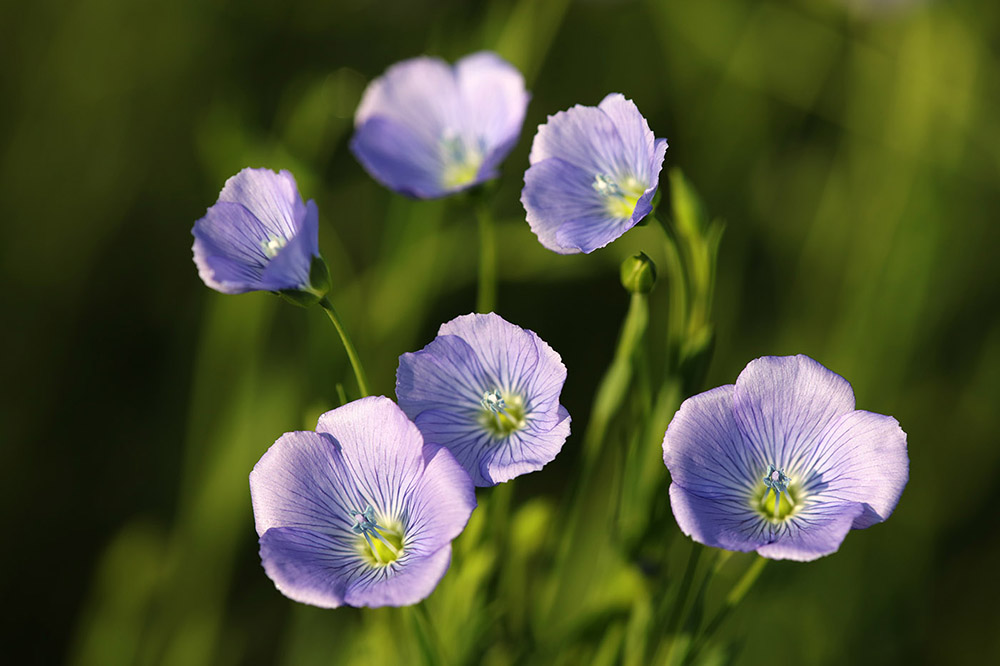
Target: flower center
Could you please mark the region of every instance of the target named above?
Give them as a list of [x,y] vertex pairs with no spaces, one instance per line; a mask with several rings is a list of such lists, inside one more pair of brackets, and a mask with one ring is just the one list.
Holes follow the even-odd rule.
[[403,553],[403,537],[401,525],[397,524],[388,526],[379,525],[376,521],[373,507],[369,504],[364,511],[353,511],[352,516],[354,523],[351,528],[354,533],[363,537],[357,544],[359,552],[370,566],[385,566],[397,560]]
[[278,253],[287,243],[287,239],[277,236],[273,236],[268,239],[261,242],[261,248],[268,259],[274,258]]
[[526,416],[522,396],[514,394],[503,394],[497,389],[492,389],[484,392],[480,403],[483,408],[479,415],[478,421],[494,438],[503,439],[526,424]]
[[631,176],[618,181],[605,174],[597,174],[592,185],[593,189],[604,198],[606,211],[613,218],[631,218],[633,214],[638,201],[644,193],[644,189],[637,179]]
[[771,464],[762,480],[764,485],[758,484],[758,488],[753,494],[751,504],[759,513],[769,520],[775,522],[783,521],[792,515],[801,503],[791,479],[785,474],[783,469],[779,470]]
[[442,175],[442,184],[447,188],[458,188],[473,182],[476,178],[484,158],[483,151],[480,146],[470,146],[452,130],[447,130],[442,137],[440,143],[443,160],[445,165]]

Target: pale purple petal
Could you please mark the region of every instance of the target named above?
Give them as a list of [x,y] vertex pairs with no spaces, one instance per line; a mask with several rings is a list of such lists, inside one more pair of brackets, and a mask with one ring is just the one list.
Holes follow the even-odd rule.
[[304,206],[292,174],[287,169],[276,173],[268,169],[252,169],[248,168],[229,178],[220,193],[218,201],[239,204],[251,212],[264,226],[270,232],[290,238],[297,233],[305,216]]
[[663,459],[670,472],[672,481],[692,493],[709,499],[728,498],[746,504],[753,489],[766,471],[768,462],[761,448],[745,440],[733,415],[733,385],[725,385],[686,399],[670,423],[663,439]]
[[885,520],[893,511],[908,480],[909,466],[905,434],[893,417],[862,411],[854,411],[842,416],[828,426],[813,451],[801,463],[801,467],[811,471],[803,481],[803,487],[807,492],[825,500],[853,501],[863,505],[864,509],[851,526],[855,529],[862,529]]
[[397,373],[396,390],[400,405],[407,414],[412,415],[438,408],[442,402],[442,396],[449,396],[449,405],[453,410],[466,409],[471,413],[478,410],[485,387],[500,384],[499,376],[494,370],[485,368],[476,351],[462,338],[450,335],[439,335],[422,350],[403,354],[400,358]]
[[760,555],[773,559],[787,559],[799,561],[810,561],[837,551],[852,526],[853,521],[863,512],[861,505],[851,502],[822,502],[796,513],[775,529],[775,533],[770,537],[770,541],[756,550]]
[[366,88],[355,114],[355,125],[359,126],[373,118],[382,117],[396,122],[431,141],[436,141],[444,129],[458,124],[463,116],[458,87],[452,68],[439,58],[421,56],[397,63],[388,68],[384,75],[376,79]]
[[672,510],[679,527],[684,534],[707,546],[742,552],[754,551],[770,538],[771,526],[744,501],[740,501],[728,496],[712,498],[706,498],[693,494],[675,482],[670,485],[669,492]]
[[[559,158],[550,158],[529,167],[525,174],[525,184],[520,198],[526,212],[526,218],[532,230],[546,248],[562,254],[592,251],[619,237],[633,225],[629,221],[609,218],[603,200],[593,187],[594,174]],[[560,227],[574,222],[608,240],[596,245],[594,239],[582,246],[574,237],[565,238],[560,242]]]
[[615,174],[627,167],[631,159],[625,152],[625,147],[612,119],[599,108],[577,105],[566,111],[561,111],[549,117],[546,123],[540,126],[534,139],[528,161],[533,165],[550,158],[559,158],[580,168],[593,175],[600,173]]
[[335,608],[343,605],[345,592],[351,571],[345,571],[345,558],[336,549],[336,542],[327,534],[306,529],[290,527],[276,527],[269,529],[260,536],[260,556],[265,572],[282,594],[296,601],[324,608]]
[[333,533],[350,528],[352,521],[348,511],[356,509],[362,500],[353,487],[350,472],[344,462],[339,443],[329,435],[306,431],[283,434],[268,450],[257,463],[250,475],[250,486],[256,530],[259,536],[274,527],[293,527]]
[[609,117],[619,137],[621,148],[621,159],[634,176],[643,182],[649,182],[651,175],[651,163],[649,156],[653,153],[655,138],[646,120],[632,101],[626,99],[621,93],[610,93],[599,103],[598,108]]
[[[424,443],[419,431],[393,402],[387,398],[380,396],[358,400],[321,415],[317,425],[317,433],[330,435],[341,447],[346,466],[350,471],[358,491],[367,502],[388,514],[399,515],[409,508],[408,504],[419,481],[425,465],[423,455]],[[364,509],[363,503],[357,508]]]
[[488,173],[495,178],[495,169],[515,145],[521,131],[527,106],[531,95],[526,91],[523,77],[517,69],[494,53],[480,52],[462,58],[455,64],[455,73],[465,106],[464,125],[468,133],[481,137],[483,144],[489,147],[481,169],[481,179]]
[[855,402],[852,388],[844,378],[804,355],[781,357],[763,357],[750,362],[737,379],[734,394],[734,407],[736,420],[747,439],[762,447],[768,463],[780,468],[794,468],[794,463],[814,449],[824,429],[835,419],[854,410]]
[[399,561],[398,571],[390,575],[379,576],[369,570],[368,574],[352,579],[346,591],[345,602],[351,606],[362,607],[403,606],[418,603],[430,595],[449,567],[451,555],[451,547],[450,543],[430,553],[406,562],[408,555],[404,555]]
[[400,193],[414,198],[434,198],[448,193],[441,182],[444,165],[437,139],[431,140],[426,137],[427,132],[418,132],[392,119],[381,117],[374,117],[359,126],[351,140],[350,149],[372,177],[383,185]]
[[441,325],[438,332],[438,336],[454,336],[466,341],[479,357],[484,367],[494,370],[501,389],[525,392],[529,399],[529,408],[550,411],[557,408],[559,395],[566,378],[566,370],[559,355],[532,331],[523,329],[507,321],[495,313],[463,315]]
[[556,234],[556,241],[560,246],[576,248],[579,252],[588,253],[606,246],[618,238],[634,226],[636,222],[631,219],[610,218],[606,214],[603,219],[587,217],[569,219],[560,226]]

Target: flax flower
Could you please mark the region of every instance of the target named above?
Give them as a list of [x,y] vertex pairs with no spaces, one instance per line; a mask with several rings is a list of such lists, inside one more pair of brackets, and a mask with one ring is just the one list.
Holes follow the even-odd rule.
[[400,406],[419,428],[427,441],[441,444],[449,448],[478,486],[491,486],[522,474],[540,469],[557,455],[570,432],[570,416],[558,402],[567,372],[557,353],[534,333],[509,323],[494,313],[464,315],[442,325],[436,338],[421,351],[401,355],[397,372],[396,392]]
[[246,168],[227,180],[216,203],[194,225],[192,232],[194,237],[193,254],[200,276],[207,286],[223,293],[235,294],[258,290],[275,291],[291,290],[310,291],[310,273],[314,259],[319,258],[318,237],[318,210],[313,200],[303,203],[293,175],[287,171],[276,173],[268,169]]
[[663,443],[664,461],[671,474],[670,498],[674,515],[683,532],[705,545],[736,551],[755,551],[767,558],[807,561],[835,552],[850,529],[862,529],[885,520],[892,513],[909,478],[906,436],[894,418],[856,409],[852,388],[845,379],[808,357],[800,355],[793,357],[766,357],[750,362],[733,385],[719,387],[685,400],[669,425]]
[[517,142],[530,96],[525,90],[523,78],[518,70],[495,54],[480,52],[464,57],[452,66],[437,58],[418,57],[395,64],[367,87],[355,115],[356,131],[350,143],[351,150],[370,175],[388,188],[414,198],[436,198],[466,189],[498,176],[498,167]]
[[539,127],[534,139],[529,159],[531,165],[525,174],[521,199],[531,229],[546,248],[562,254],[588,253],[605,246],[625,233],[651,212],[667,145],[666,139],[656,139],[634,103],[620,94],[614,93],[606,96],[597,107],[576,106],[549,117],[547,122]]
[[418,430],[393,402],[381,396],[357,400],[321,416],[316,432],[287,432],[264,454],[250,475],[250,487],[263,567],[280,591],[293,600],[326,608],[342,606],[395,606],[415,604],[430,594],[450,565],[451,541],[462,531],[476,503],[473,486],[467,474],[444,447],[425,443]]

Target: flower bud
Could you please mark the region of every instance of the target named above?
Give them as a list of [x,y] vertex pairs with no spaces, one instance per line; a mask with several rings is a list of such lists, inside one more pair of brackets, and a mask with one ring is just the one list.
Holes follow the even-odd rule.
[[648,294],[652,289],[656,279],[656,267],[652,260],[644,253],[640,252],[639,254],[626,258],[621,265],[620,276],[622,286],[631,293],[637,293]]

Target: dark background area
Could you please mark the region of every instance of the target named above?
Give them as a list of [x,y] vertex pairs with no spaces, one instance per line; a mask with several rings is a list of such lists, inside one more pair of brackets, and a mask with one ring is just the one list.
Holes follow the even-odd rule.
[[[426,345],[441,322],[473,309],[476,264],[474,218],[465,201],[409,202],[373,183],[347,150],[354,108],[366,83],[396,61],[426,52],[452,60],[484,47],[497,50],[523,71],[533,95],[521,141],[507,160],[494,199],[500,247],[500,312],[559,349],[571,374],[562,401],[582,425],[628,303],[616,276],[620,260],[644,247],[650,229],[638,229],[590,256],[561,257],[542,249],[527,227],[518,199],[533,130],[548,114],[619,91],[635,101],[657,135],[669,138],[666,167],[680,166],[727,228],[722,243],[714,314],[718,337],[706,387],[732,382],[749,359],[768,354],[806,353],[852,381],[859,408],[896,416],[909,436],[911,480],[891,521],[848,537],[839,553],[808,565],[773,564],[736,614],[725,635],[745,637],[740,663],[970,663],[1000,656],[998,479],[1000,163],[1000,5],[994,2],[669,1],[311,2],[156,0],[46,0],[0,5],[0,200],[5,396],[0,402],[5,468],[0,485],[5,651],[7,663],[306,663],[301,648],[333,616],[295,607],[274,591],[259,566],[245,475],[281,432],[313,426],[317,414],[336,405],[336,384],[350,377],[343,353],[320,311],[296,310],[263,293],[229,298],[204,288],[191,261],[191,225],[213,203],[225,179],[246,165],[290,169],[321,211],[321,245],[336,284],[334,300],[352,331],[377,393],[392,394],[397,356]],[[521,487],[522,494],[557,492],[580,439],[573,435],[560,459]]]

